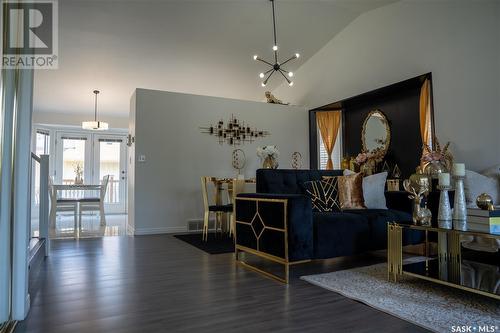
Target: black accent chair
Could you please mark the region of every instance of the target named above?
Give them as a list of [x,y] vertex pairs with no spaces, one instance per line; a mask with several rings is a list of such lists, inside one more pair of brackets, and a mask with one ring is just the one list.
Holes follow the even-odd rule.
[[[236,260],[242,265],[288,284],[289,266],[315,259],[324,259],[358,254],[387,248],[387,222],[402,222],[411,221],[411,203],[404,192],[386,193],[387,209],[348,210],[340,212],[313,212],[310,198],[304,195],[301,184],[307,181],[320,180],[324,176],[335,176],[342,175],[342,170],[284,170],[258,169],[256,176],[256,193],[239,194],[236,199]],[[243,261],[240,257],[241,252],[251,253],[284,266],[284,277],[264,271]],[[403,241],[405,245],[423,243],[424,233],[404,230]]]

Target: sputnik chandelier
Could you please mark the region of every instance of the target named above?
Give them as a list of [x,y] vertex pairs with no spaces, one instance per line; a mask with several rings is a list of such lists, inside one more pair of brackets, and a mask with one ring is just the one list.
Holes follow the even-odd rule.
[[293,81],[289,78],[292,78],[294,74],[290,71],[285,70],[282,66],[293,60],[299,58],[299,53],[297,53],[288,59],[281,63],[278,60],[278,47],[276,29],[275,6],[274,0],[270,0],[272,4],[273,28],[274,43],[272,49],[274,53],[274,64],[261,58],[257,55],[252,56],[254,60],[262,62],[271,67],[270,69],[265,72],[261,72],[258,76],[262,79],[264,79],[261,84],[263,88],[266,86],[269,80],[274,73],[278,73],[282,75],[290,86],[293,86]]

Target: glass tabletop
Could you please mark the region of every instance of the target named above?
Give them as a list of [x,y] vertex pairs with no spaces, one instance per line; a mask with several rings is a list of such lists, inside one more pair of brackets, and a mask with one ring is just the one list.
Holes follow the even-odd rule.
[[397,222],[396,224],[401,227],[416,230],[433,232],[452,233],[456,233],[473,236],[480,236],[489,238],[493,238],[500,239],[500,233],[492,233],[474,230],[468,229],[469,230],[447,229],[436,227],[431,227],[415,225],[411,222]]

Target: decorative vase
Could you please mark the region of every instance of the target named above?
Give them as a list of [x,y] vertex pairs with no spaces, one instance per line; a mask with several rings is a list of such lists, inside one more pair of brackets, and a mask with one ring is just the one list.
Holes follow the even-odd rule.
[[451,188],[447,186],[439,186],[440,192],[440,196],[438,214],[438,224],[439,228],[448,229],[452,229],[452,217],[450,204],[449,199],[448,190]]
[[435,160],[437,161],[432,161],[425,165],[423,172],[428,175],[433,179],[437,179],[440,173],[443,173],[448,171],[445,165],[440,161]]
[[465,195],[464,189],[463,176],[454,176],[455,180],[454,206],[452,215],[453,225],[454,229],[465,231],[467,230],[467,215]]
[[262,168],[267,169],[276,169],[278,168],[278,164],[277,160],[273,157],[272,156],[268,156],[264,159],[263,163]]
[[493,200],[491,196],[490,195],[486,193],[481,193],[476,199],[476,204],[480,209],[485,210],[494,210]]

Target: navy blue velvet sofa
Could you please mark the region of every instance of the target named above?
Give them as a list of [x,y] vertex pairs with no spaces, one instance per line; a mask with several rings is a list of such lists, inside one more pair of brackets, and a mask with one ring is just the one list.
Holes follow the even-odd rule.
[[[324,259],[358,254],[387,248],[387,223],[395,221],[400,222],[411,221],[410,202],[404,193],[386,195],[388,209],[375,209],[353,210],[338,212],[312,212],[311,199],[304,195],[301,184],[307,181],[319,180],[324,176],[342,175],[342,170],[284,170],[258,169],[256,176],[256,193],[238,194],[236,201],[236,260],[243,265],[260,271],[283,282],[288,282],[288,266],[314,259]],[[264,272],[244,262],[239,258],[242,251],[268,259],[285,266],[285,277],[281,278]],[[403,233],[403,244],[417,244],[423,242],[423,234],[419,232]]]

